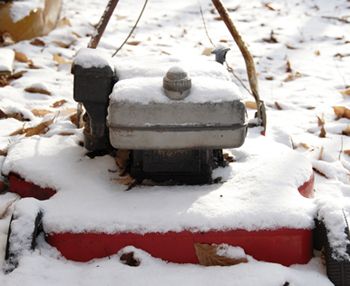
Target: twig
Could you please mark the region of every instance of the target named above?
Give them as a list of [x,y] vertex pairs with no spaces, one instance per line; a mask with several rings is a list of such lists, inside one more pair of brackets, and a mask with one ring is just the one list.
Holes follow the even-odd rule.
[[321,16],[322,18],[327,19],[335,20],[345,23],[349,24],[350,22],[349,20],[345,19],[345,17],[341,17],[329,16]]
[[110,19],[113,13],[115,8],[120,0],[110,0],[107,5],[103,14],[98,24],[97,25],[96,30],[91,39],[88,45],[89,48],[96,48],[101,38]]
[[140,13],[137,19],[137,20],[131,30],[126,38],[120,46],[114,53],[112,56],[113,57],[121,50],[133,33],[137,26],[143,14],[148,2],[148,0],[145,0],[144,4]]
[[341,148],[339,152],[338,160],[340,161],[341,160],[341,156],[343,152],[343,135],[341,135]]
[[207,37],[212,46],[215,47],[215,45],[212,40],[207,29],[207,27],[204,17],[202,8],[199,0],[198,1],[198,3],[201,16],[202,21],[205,31]]
[[253,58],[240,35],[228,13],[227,9],[225,8],[220,0],[211,0],[228,29],[240,50],[245,61],[249,82],[253,97],[254,97],[257,104],[257,116],[261,121],[263,128],[263,135],[266,131],[266,114],[265,107],[264,103],[260,99],[258,88],[258,84],[256,72],[254,63]]
[[239,82],[246,91],[251,95],[252,95],[252,93],[242,80],[236,75],[232,67],[226,62],[225,61],[227,69],[227,70],[232,73],[232,74]]

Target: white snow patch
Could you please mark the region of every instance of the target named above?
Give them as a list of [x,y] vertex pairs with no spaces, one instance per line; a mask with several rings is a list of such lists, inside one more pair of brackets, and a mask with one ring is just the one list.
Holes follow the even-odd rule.
[[93,67],[98,68],[102,68],[106,66],[108,66],[112,67],[112,62],[111,57],[107,54],[100,50],[88,48],[81,48],[78,52],[74,60],[74,65],[78,65],[84,68],[91,68]]
[[243,248],[226,244],[219,244],[217,248],[217,255],[229,258],[236,259],[246,258],[247,256]]
[[[116,83],[110,98],[111,102],[123,101],[132,102],[143,104],[148,104],[153,102],[158,103],[173,103],[178,101],[172,100],[165,95],[162,85],[164,80],[160,77],[150,78],[143,78],[135,78],[122,80]],[[192,85],[189,96],[182,100],[182,102],[204,103],[207,102],[218,102],[238,100],[242,98],[241,94],[237,86],[232,81],[223,80],[207,77],[192,77]]]
[[12,73],[13,69],[14,60],[15,54],[13,50],[11,49],[5,48],[1,48],[0,51],[0,72]]

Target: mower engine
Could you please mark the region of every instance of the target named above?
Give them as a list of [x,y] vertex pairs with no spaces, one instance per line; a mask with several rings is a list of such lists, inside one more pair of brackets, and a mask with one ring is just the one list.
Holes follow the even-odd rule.
[[221,148],[235,148],[241,146],[244,142],[247,130],[247,118],[245,106],[241,101],[239,92],[222,65],[213,61],[208,64],[195,62],[190,63],[172,59],[157,59],[155,65],[140,61],[121,63],[112,64],[96,50],[82,49],[75,59],[72,70],[74,77],[74,99],[83,104],[86,111],[85,119],[86,123],[84,130],[85,146],[89,151],[105,153],[113,149],[124,149],[130,151],[129,172],[136,180],[151,179],[159,182],[170,181],[188,184],[204,184],[212,182],[212,169],[225,164]]

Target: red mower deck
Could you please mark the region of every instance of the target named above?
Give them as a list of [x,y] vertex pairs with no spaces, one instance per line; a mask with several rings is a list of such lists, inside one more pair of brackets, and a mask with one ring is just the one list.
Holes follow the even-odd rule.
[[[311,166],[305,164],[301,155],[277,143],[271,147],[272,142],[264,138],[253,138],[248,140],[259,140],[256,144],[264,144],[277,151],[275,155],[267,156],[264,152],[254,151],[249,143],[243,148],[233,152],[238,161],[224,169],[218,170],[224,182],[220,184],[197,186],[151,186],[137,187],[127,192],[125,187],[113,179],[117,176],[113,159],[107,156],[93,159],[84,157],[84,149],[77,145],[75,140],[58,136],[51,138],[31,138],[23,141],[10,151],[4,166],[8,173],[11,191],[26,197],[30,196],[44,201],[40,202],[43,213],[43,225],[48,243],[55,247],[68,259],[82,262],[112,255],[125,246],[132,245],[148,252],[154,256],[171,262],[184,263],[198,263],[195,253],[194,243],[224,243],[234,246],[239,246],[256,259],[286,265],[307,263],[312,256],[312,233],[314,212],[312,200],[306,199],[313,196],[313,176]],[[33,157],[28,151],[28,158],[22,155],[19,161],[15,151],[24,148],[21,143],[31,150],[41,146],[42,150],[39,157]],[[273,168],[280,174],[273,178],[269,177]],[[253,172],[260,165],[265,165],[261,173]],[[45,152],[49,152],[52,158],[48,161]],[[293,160],[290,165],[282,160]],[[272,165],[267,165],[269,160],[275,161]],[[290,187],[296,182],[300,182],[294,188]],[[276,162],[279,157],[282,162]],[[291,169],[295,172],[284,171]],[[259,185],[254,184],[258,179]]]

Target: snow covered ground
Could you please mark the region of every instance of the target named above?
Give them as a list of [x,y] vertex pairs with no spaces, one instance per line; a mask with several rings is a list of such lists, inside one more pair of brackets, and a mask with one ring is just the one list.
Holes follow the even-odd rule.
[[[350,48],[349,1],[341,0],[246,1],[240,0],[223,1],[231,12],[232,17],[255,58],[260,84],[260,93],[267,105],[268,123],[267,136],[305,155],[316,171],[316,191],[314,202],[318,207],[335,234],[342,233],[343,223],[340,219],[343,210],[347,215],[350,211],[350,139],[350,118],[337,118],[332,106],[350,107],[350,92],[346,91],[350,84]],[[7,47],[17,52],[14,72],[25,71],[22,77],[0,88],[0,108],[8,117],[0,120],[0,150],[4,151],[23,140],[23,135],[9,135],[19,129],[35,126],[42,122],[50,122],[49,130],[43,137],[72,134],[80,137],[81,131],[77,130],[70,118],[75,111],[76,105],[72,98],[72,76],[70,72],[71,61],[78,50],[86,46],[107,1],[88,0],[76,0],[64,2],[60,27],[36,42],[26,41]],[[23,256],[18,269],[7,275],[0,273],[0,285],[110,285],[114,284],[129,285],[180,285],[285,285],[331,285],[319,258],[312,259],[308,265],[283,266],[251,260],[245,264],[221,268],[170,264],[151,257],[140,251],[136,251],[142,262],[139,267],[129,267],[119,262],[118,255],[84,264],[68,262],[42,240],[36,252]],[[135,34],[118,54],[119,59],[137,55],[146,59],[148,55],[199,56],[212,47],[204,30],[197,1],[179,1],[151,0]],[[141,1],[120,1],[99,47],[110,55],[121,44],[132,26],[142,5]],[[209,34],[215,44],[219,43],[227,45],[233,49],[228,55],[228,61],[238,76],[247,84],[243,60],[224,25],[207,0],[200,0]],[[0,201],[0,253],[2,258],[11,209],[10,203],[17,199],[15,195],[1,194]],[[344,245],[337,241],[335,245],[344,250]],[[0,167],[6,157],[0,154]],[[18,53],[24,53],[27,59],[19,57]],[[242,87],[247,100],[252,100]],[[248,110],[251,118],[254,110]]]

